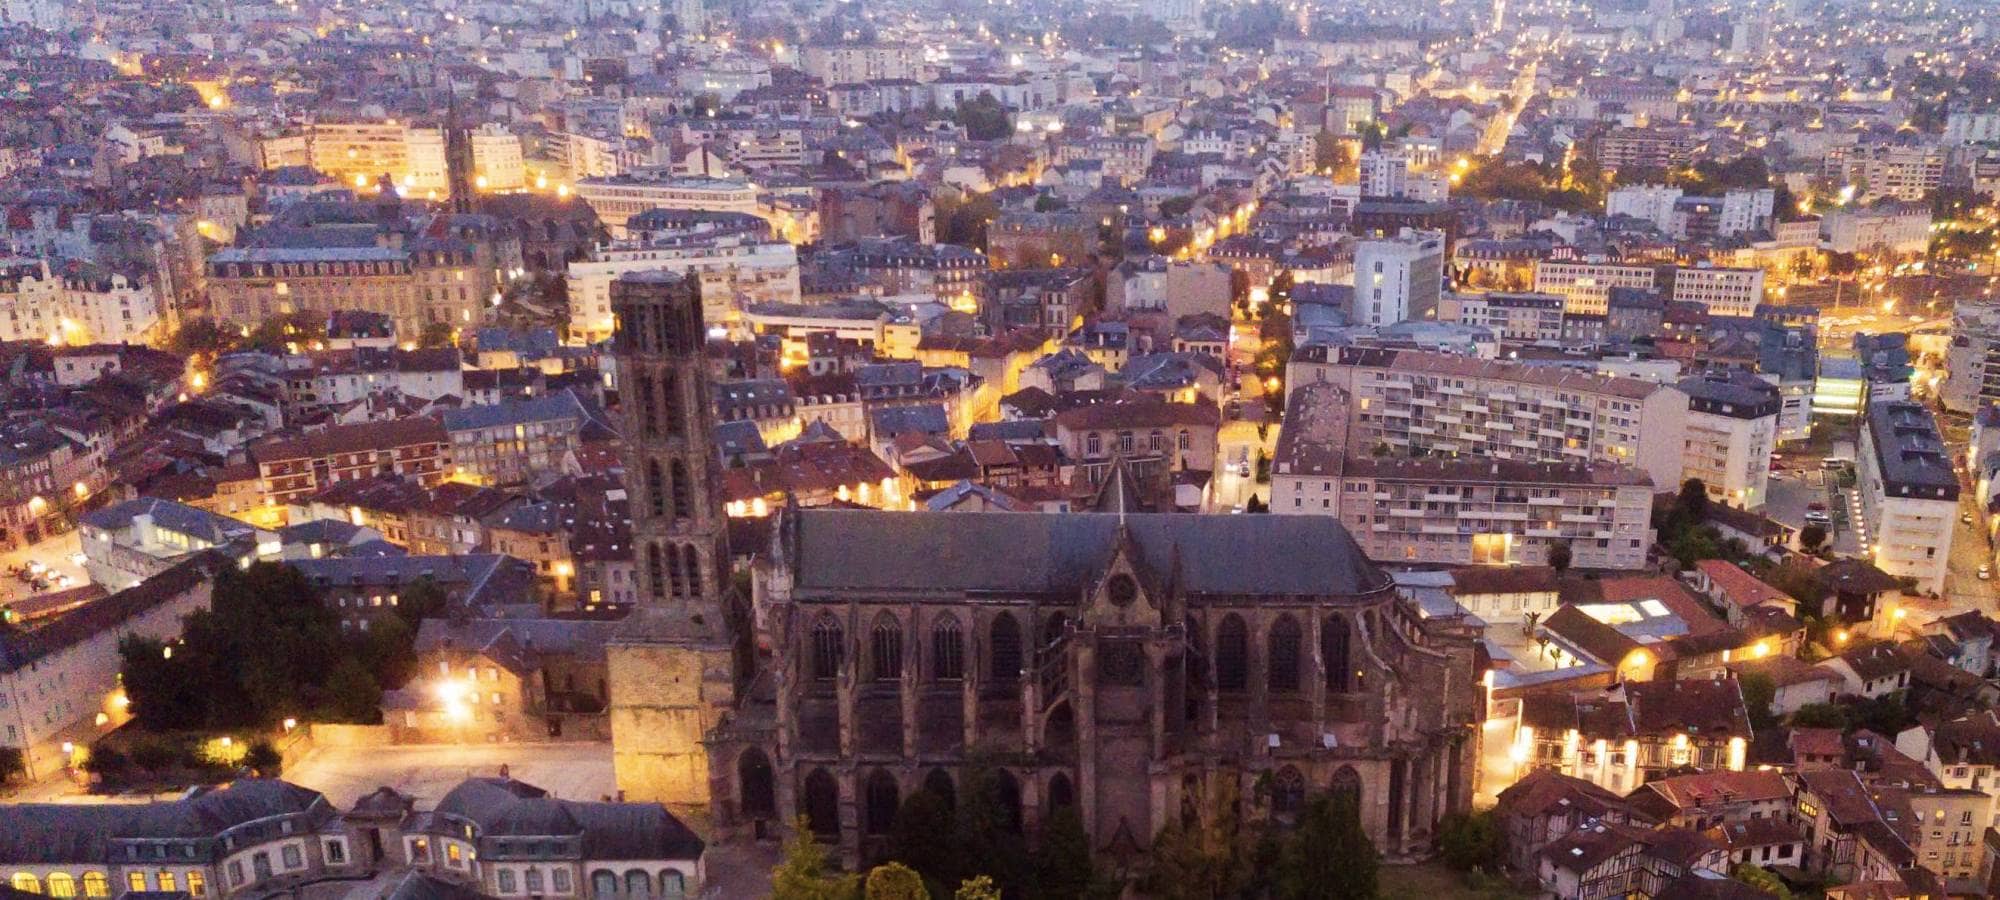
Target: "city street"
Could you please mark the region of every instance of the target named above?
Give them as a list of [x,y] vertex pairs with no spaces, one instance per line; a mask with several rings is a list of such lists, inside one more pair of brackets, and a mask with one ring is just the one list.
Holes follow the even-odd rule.
[[0,554],[0,607],[36,595],[29,585],[5,573],[16,566],[26,567],[30,562],[40,562],[58,572],[69,575],[75,581],[71,588],[88,584],[89,580],[82,566],[74,561],[81,548],[81,531],[72,530],[39,543]]

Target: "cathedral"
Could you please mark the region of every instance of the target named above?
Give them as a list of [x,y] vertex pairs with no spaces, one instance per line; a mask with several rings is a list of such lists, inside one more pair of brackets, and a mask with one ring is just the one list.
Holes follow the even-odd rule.
[[799,816],[851,865],[877,859],[902,798],[927,788],[954,802],[970,765],[989,766],[1010,821],[1032,840],[1052,811],[1073,805],[1099,852],[1126,858],[1148,847],[1159,830],[1219,802],[1243,802],[1252,815],[1287,820],[1317,791],[1350,792],[1378,849],[1392,858],[1427,855],[1439,817],[1470,808],[1484,705],[1477,635],[1452,622],[1424,619],[1332,517],[1137,513],[1111,502],[1110,511],[1066,514],[781,510],[754,567],[751,598],[732,593],[700,346],[704,332],[695,282],[658,274],[625,277],[613,287],[621,419],[629,446],[626,470],[644,598],[611,651],[611,710],[618,783],[629,798],[705,807],[721,839],[773,836]]

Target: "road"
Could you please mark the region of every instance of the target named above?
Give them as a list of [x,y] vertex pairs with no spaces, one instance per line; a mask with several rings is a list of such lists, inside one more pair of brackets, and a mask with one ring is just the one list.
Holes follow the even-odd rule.
[[81,549],[80,530],[73,530],[30,546],[0,554],[0,605],[6,605],[35,595],[28,585],[5,573],[14,566],[25,566],[32,561],[38,561],[58,572],[66,573],[74,579],[73,587],[89,584],[89,580],[81,565],[74,561]]

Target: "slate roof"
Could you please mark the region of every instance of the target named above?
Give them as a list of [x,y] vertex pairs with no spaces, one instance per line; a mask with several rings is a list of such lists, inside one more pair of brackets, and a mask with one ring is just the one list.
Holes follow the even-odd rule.
[[1140,562],[1165,578],[1177,568],[1181,587],[1189,593],[1266,595],[1357,596],[1391,589],[1390,577],[1370,562],[1336,519],[1313,516],[1190,516],[1166,514],[1081,514],[1050,516],[979,512],[941,514],[840,510],[799,510],[787,538],[800,589],[884,589],[1076,594],[1093,583],[1115,552],[1121,526],[1128,530]]
[[81,517],[82,524],[110,531],[120,531],[131,526],[134,519],[143,515],[150,516],[155,526],[198,538],[211,544],[218,545],[255,534],[255,526],[231,518],[161,498],[141,497],[93,511]]
[[541,789],[509,778],[472,778],[460,784],[439,801],[436,812],[465,819],[476,824],[483,846],[487,838],[506,836],[580,836],[582,858],[592,860],[699,859],[706,844],[661,804],[584,802],[554,799]]
[[[319,792],[280,780],[247,778],[181,800],[143,804],[0,804],[0,864],[30,865],[44,863],[110,862],[113,842],[122,839],[194,839],[214,837],[226,829],[266,819],[272,832],[278,830],[280,818],[290,813],[329,818],[333,813]],[[219,853],[221,846],[210,846],[208,852]]]

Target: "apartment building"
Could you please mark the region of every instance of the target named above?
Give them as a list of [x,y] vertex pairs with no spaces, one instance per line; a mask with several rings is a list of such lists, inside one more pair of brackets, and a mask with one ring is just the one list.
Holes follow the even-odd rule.
[[1443,285],[1445,249],[1445,235],[1441,232],[1404,229],[1394,238],[1359,241],[1355,249],[1355,283],[1353,321],[1358,324],[1381,325],[1436,318]]
[[568,470],[574,473],[574,453],[584,445],[586,428],[599,423],[598,416],[571,391],[565,390],[545,396],[484,406],[471,406],[443,413],[442,428],[449,436],[454,475],[484,484],[519,484],[541,476]]
[[1889,203],[1872,206],[1843,208],[1826,213],[1820,220],[1821,249],[1841,253],[1885,253],[1901,255],[1923,253],[1928,249],[1931,236],[1931,213],[1927,206]]
[[1603,167],[1614,170],[1625,168],[1671,170],[1688,164],[1699,141],[1693,133],[1676,129],[1650,128],[1617,128],[1599,138],[1597,158]]
[[1276,514],[1337,516],[1373,560],[1460,565],[1538,565],[1546,562],[1551,548],[1568,545],[1575,566],[1632,570],[1643,566],[1650,543],[1651,479],[1633,467],[1608,463],[1542,463],[1460,457],[1416,459],[1354,452],[1347,440],[1351,423],[1343,408],[1352,399],[1333,385],[1311,385],[1294,395],[1295,407],[1280,436],[1272,468],[1271,511]]
[[109,344],[142,343],[160,335],[165,325],[165,308],[158,291],[145,280],[87,265],[52,266],[46,259],[0,259],[0,340],[73,344],[104,343]]
[[670,177],[655,169],[634,173],[583,179],[576,184],[576,194],[592,209],[614,237],[626,237],[626,221],[635,215],[654,209],[698,210],[760,214],[757,188],[748,182],[715,178],[689,177]]
[[1915,579],[1918,590],[1943,592],[1960,485],[1931,412],[1911,401],[1876,401],[1867,406],[1858,461],[1858,486],[1875,566],[1893,577]]
[[448,434],[435,418],[415,417],[398,420],[334,426],[297,437],[272,440],[250,447],[248,456],[256,465],[265,505],[283,507],[339,482],[363,480],[386,473],[416,478],[428,487],[443,481],[449,470]]
[[390,316],[399,332],[414,337],[426,323],[440,322],[465,327],[477,322],[480,308],[498,287],[494,269],[479,264],[479,254],[467,243],[439,241],[414,250],[385,247],[276,247],[228,248],[211,255],[207,264],[210,310],[221,322],[252,326],[274,315],[304,312],[324,316],[340,310],[358,310]]
[[1440,302],[1437,320],[1488,328],[1503,341],[1528,343],[1560,340],[1563,334],[1565,298],[1552,294],[1494,292],[1482,294],[1447,294]]
[[1442,173],[1420,171],[1410,154],[1398,151],[1375,151],[1361,153],[1358,163],[1361,197],[1405,199],[1426,202],[1443,202],[1448,198],[1449,186],[1447,177]]
[[800,52],[800,69],[829,85],[896,79],[927,81],[923,47],[912,44],[857,43],[803,47]]
[[1981,407],[2000,402],[2000,305],[1960,301],[1954,308],[1951,340],[1946,352],[1946,378],[1940,390],[1940,398],[1948,410],[1960,413],[1970,413]]
[[1922,202],[1941,185],[1945,166],[1945,153],[1937,146],[1902,146],[1887,144],[1859,144],[1854,146],[1836,147],[1827,155],[1825,169],[1829,177],[1858,187],[1857,198],[1863,201],[1886,198],[1907,202]]
[[1608,463],[1638,467],[1659,487],[1680,484],[1688,398],[1675,387],[1633,379],[1413,350],[1312,345],[1300,349],[1288,366],[1287,383],[1295,396],[1300,387],[1323,382],[1343,388],[1352,399],[1347,409],[1353,446],[1372,452],[1380,446],[1391,455],[1469,456],[1538,463]]
[[592,251],[589,259],[569,263],[567,276],[570,302],[572,335],[594,342],[610,338],[614,328],[610,296],[611,283],[628,272],[665,271],[700,279],[704,321],[715,325],[739,319],[744,303],[798,303],[800,296],[798,257],[794,245],[788,242],[733,235],[702,241],[682,239],[617,241]]
[[1754,375],[1739,372],[1707,374],[1682,380],[1676,387],[1688,397],[1683,477],[1701,479],[1710,497],[1720,503],[1745,509],[1760,509],[1766,502],[1771,457],[1777,437],[1778,421],[1784,400],[1778,387]]
[[1614,263],[1600,259],[1588,260],[1548,260],[1535,261],[1533,287],[1534,292],[1562,296],[1568,312],[1602,315],[1607,313],[1610,292],[1615,288],[1627,288],[1643,291],[1654,291],[1657,286],[1657,273],[1653,266]]
[[1764,298],[1765,271],[1761,268],[1725,268],[1703,265],[1673,269],[1670,276],[1669,300],[1700,304],[1710,315],[1744,317],[1753,315]]

